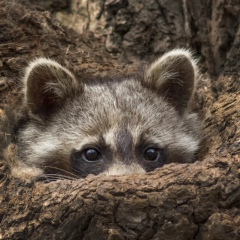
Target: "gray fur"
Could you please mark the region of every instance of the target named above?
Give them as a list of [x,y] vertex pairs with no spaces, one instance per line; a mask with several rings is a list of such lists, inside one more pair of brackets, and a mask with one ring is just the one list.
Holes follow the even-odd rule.
[[[12,169],[13,174],[20,177],[32,177],[62,175],[73,177],[82,177],[92,173],[120,174],[141,173],[153,170],[166,163],[177,162],[192,162],[201,139],[200,130],[200,124],[197,115],[189,110],[189,104],[194,93],[197,79],[197,69],[196,62],[188,50],[177,49],[166,54],[150,66],[142,76],[131,77],[115,80],[105,79],[90,81],[76,80],[72,73],[55,62],[47,59],[39,59],[30,64],[26,71],[24,82],[25,106],[29,113],[30,121],[18,130],[17,141],[17,163]],[[101,158],[95,161],[90,162],[83,159],[81,153],[88,148],[96,148],[101,154]],[[144,151],[149,148],[160,149],[161,160],[166,159],[161,163],[157,161],[146,161]]]

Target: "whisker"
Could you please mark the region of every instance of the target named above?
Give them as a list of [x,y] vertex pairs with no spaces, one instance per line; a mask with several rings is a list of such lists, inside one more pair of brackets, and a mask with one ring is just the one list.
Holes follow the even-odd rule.
[[79,167],[71,166],[70,167],[72,170],[73,171],[79,175],[79,177],[85,177],[89,175],[90,174],[95,174],[95,175],[101,172],[102,172],[102,163],[95,163],[93,167],[93,165],[87,166],[89,165],[84,165],[83,169],[81,166],[81,164]]
[[60,180],[77,180],[74,178],[70,178],[63,175],[60,175],[62,176],[56,174],[55,177],[53,173],[52,175],[45,174],[42,176],[42,181],[45,182],[50,182]]
[[63,173],[66,173],[66,175],[62,174],[59,175],[66,176],[71,175],[73,177],[78,178],[80,177],[72,172],[65,170],[61,168],[55,167],[56,166],[45,165],[44,168],[49,168],[55,170],[57,170]]
[[73,167],[72,165],[71,168],[74,172],[78,174],[78,177],[79,179],[79,175],[83,177],[86,177],[89,173],[86,172],[81,169]]
[[64,179],[75,180],[78,178],[75,178],[68,176],[60,174],[43,174],[47,177],[55,178]]

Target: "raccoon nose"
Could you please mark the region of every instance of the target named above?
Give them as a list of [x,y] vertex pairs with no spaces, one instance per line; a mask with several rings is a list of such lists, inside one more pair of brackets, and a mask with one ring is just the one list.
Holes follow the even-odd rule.
[[133,163],[129,165],[126,164],[116,163],[110,166],[108,170],[106,170],[105,174],[109,176],[112,175],[124,175],[135,174],[139,174],[146,173],[146,172],[139,164]]

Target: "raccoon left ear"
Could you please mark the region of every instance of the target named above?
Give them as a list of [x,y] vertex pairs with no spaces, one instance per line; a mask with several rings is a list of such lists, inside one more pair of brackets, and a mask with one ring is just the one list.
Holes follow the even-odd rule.
[[180,114],[184,112],[187,107],[190,100],[194,92],[196,84],[197,74],[198,73],[196,61],[192,56],[190,51],[182,49],[175,49],[165,54],[150,66],[146,73],[144,81],[149,87],[155,90],[165,98],[169,103],[173,105]]
[[24,79],[24,86],[25,102],[27,107],[29,111],[34,118],[45,120],[50,117],[52,113],[56,112],[64,103],[67,97],[72,96],[77,92],[81,91],[81,85],[75,78],[71,72],[56,62],[52,60],[44,58],[39,58],[34,61],[27,67]]

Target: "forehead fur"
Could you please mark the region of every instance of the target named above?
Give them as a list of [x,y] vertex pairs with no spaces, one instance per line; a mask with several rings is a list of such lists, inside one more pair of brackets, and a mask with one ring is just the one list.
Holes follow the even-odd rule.
[[[100,84],[85,86],[84,93],[77,97],[72,101],[66,102],[64,106],[45,127],[46,133],[45,137],[53,132],[54,137],[47,137],[52,144],[45,143],[42,145],[49,149],[55,142],[59,148],[61,144],[78,149],[88,143],[97,143],[103,137],[105,142],[110,145],[114,145],[117,133],[122,129],[127,129],[131,132],[134,144],[138,144],[141,139],[147,142],[157,142],[163,147],[169,144],[174,144],[174,142],[182,142],[181,139],[191,140],[186,133],[187,130],[184,121],[170,105],[154,92],[142,86],[138,80],[131,79],[117,83],[104,85]],[[36,129],[36,135],[40,132]],[[43,152],[48,149],[43,148]],[[34,132],[33,128],[30,132]],[[39,142],[44,142],[44,139]]]

